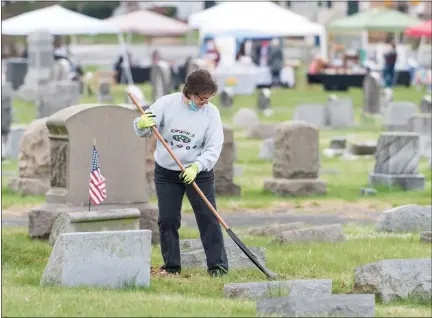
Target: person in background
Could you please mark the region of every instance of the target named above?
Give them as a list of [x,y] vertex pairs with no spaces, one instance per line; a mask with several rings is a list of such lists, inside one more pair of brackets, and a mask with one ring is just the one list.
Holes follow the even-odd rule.
[[208,274],[212,276],[220,276],[228,273],[228,264],[222,231],[218,220],[191,184],[195,182],[216,210],[214,167],[219,158],[223,146],[224,136],[222,122],[218,108],[209,102],[216,95],[217,85],[209,72],[203,69],[199,69],[189,74],[182,92],[171,93],[160,98],[147,110],[146,114],[136,118],[133,122],[133,127],[138,137],[149,137],[153,135],[152,127],[156,126],[160,133],[180,162],[185,167],[185,171],[181,172],[179,167],[162,143],[158,139],[155,154],[155,170],[154,179],[158,203],[159,213],[158,222],[160,233],[161,251],[164,263],[161,270],[171,274],[181,273],[181,265],[179,235],[178,231],[181,225],[181,213],[183,197],[186,193],[194,212],[207,260]]
[[268,65],[270,69],[272,77],[272,85],[279,85],[280,83],[280,74],[284,64],[283,53],[278,39],[273,39],[271,42],[270,50],[269,55],[269,60]]
[[390,43],[391,47],[390,50],[385,53],[384,56],[384,67],[383,72],[384,84],[386,89],[391,89],[393,85],[395,76],[395,67],[397,59],[397,55],[396,46],[394,42]]

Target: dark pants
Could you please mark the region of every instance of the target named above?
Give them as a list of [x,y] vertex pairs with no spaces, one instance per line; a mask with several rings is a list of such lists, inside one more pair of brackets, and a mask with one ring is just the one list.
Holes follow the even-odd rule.
[[385,67],[383,71],[384,83],[385,88],[390,88],[392,87],[394,83],[395,73],[395,69],[392,67]]
[[[181,270],[180,250],[179,237],[178,231],[181,225],[181,213],[182,203],[185,192],[192,207],[194,212],[200,234],[201,239],[207,259],[207,265],[208,269],[223,267],[227,271],[228,265],[221,226],[215,216],[195,190],[192,185],[185,184],[179,177],[180,171],[167,170],[156,163],[154,179],[158,201],[159,213],[158,223],[160,232],[160,239],[162,256],[164,261],[163,269]],[[215,193],[215,183],[214,172],[213,171],[203,171],[198,174],[195,182],[216,210]]]

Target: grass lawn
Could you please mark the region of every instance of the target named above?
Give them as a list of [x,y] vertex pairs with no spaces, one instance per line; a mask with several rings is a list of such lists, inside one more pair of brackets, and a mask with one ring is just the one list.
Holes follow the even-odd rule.
[[[170,277],[152,276],[150,289],[138,289],[131,287],[121,290],[74,288],[40,287],[39,283],[52,248],[46,242],[33,240],[28,237],[26,229],[8,228],[2,231],[2,316],[81,316],[85,317],[100,316],[186,316],[228,316],[255,316],[255,302],[227,298],[223,296],[223,284],[239,282],[262,281],[266,279],[258,269],[252,269],[239,271],[231,270],[228,275],[222,278],[210,278],[204,270],[184,270],[179,277]],[[333,279],[333,293],[353,293],[354,268],[380,259],[403,258],[419,258],[430,257],[430,245],[419,243],[419,234],[381,235],[365,238],[367,235],[374,234],[373,229],[349,224],[343,227],[349,241],[336,244],[308,244],[282,245],[270,244],[270,238],[256,237],[240,235],[247,246],[261,246],[267,248],[267,266],[286,279]],[[431,317],[431,303],[423,304],[412,300],[400,301],[385,305],[377,298],[376,317]],[[152,266],[158,267],[162,264],[159,247],[155,246],[152,250]],[[199,238],[196,230],[181,228],[181,238]]]
[[[329,209],[333,210],[335,205],[352,204],[360,204],[366,209],[378,209],[411,203],[416,204],[431,204],[431,171],[427,166],[427,159],[421,159],[419,172],[426,176],[426,190],[418,192],[402,192],[395,189],[391,190],[379,188],[377,197],[362,197],[359,193],[359,188],[367,186],[368,180],[368,174],[373,168],[375,159],[365,159],[354,161],[346,161],[335,158],[327,158],[321,155],[323,171],[333,170],[338,173],[322,173],[320,177],[328,182],[328,194],[324,196],[308,198],[284,198],[263,192],[263,179],[272,175],[272,163],[258,158],[259,149],[262,141],[247,139],[243,131],[235,128],[235,136],[238,152],[238,158],[234,165],[241,167],[243,171],[240,175],[235,176],[234,182],[242,187],[242,195],[238,197],[218,197],[218,209],[222,211],[228,211],[262,209],[275,209],[315,207],[321,211]],[[298,80],[298,85],[296,89],[274,89],[272,95],[272,106],[275,111],[273,115],[269,117],[260,116],[261,122],[278,123],[291,119],[296,105],[303,103],[325,102],[329,94],[323,90],[321,86],[307,86],[300,73]],[[347,92],[337,92],[339,97],[351,97],[355,108],[355,117],[357,126],[347,130],[320,129],[320,145],[321,151],[328,146],[332,137],[339,136],[350,136],[350,139],[376,140],[380,133],[380,127],[379,120],[363,119],[361,114],[362,104],[362,91],[358,89],[352,89]],[[6,183],[7,177],[3,177],[2,190],[3,197],[2,208],[9,208],[18,204],[30,204],[43,202],[43,197],[35,197],[23,196],[13,193],[6,189]],[[243,107],[256,109],[257,95],[248,96],[236,96],[233,109],[220,109],[224,124],[232,125],[232,117],[237,110]],[[15,110],[14,122],[21,124],[29,123],[35,116],[36,112],[34,105],[15,99],[13,103]],[[395,100],[407,100],[419,104],[425,92],[414,88],[396,87],[394,94]],[[116,103],[124,103],[124,85],[113,87],[113,95]],[[17,171],[16,162],[2,162],[2,170]],[[96,96],[82,96],[81,103],[96,103]],[[147,98],[151,98],[151,87],[147,85],[139,85]],[[191,207],[186,199],[184,205],[184,212],[191,212]],[[156,203],[154,196],[150,201]],[[215,104],[220,104],[216,97]]]

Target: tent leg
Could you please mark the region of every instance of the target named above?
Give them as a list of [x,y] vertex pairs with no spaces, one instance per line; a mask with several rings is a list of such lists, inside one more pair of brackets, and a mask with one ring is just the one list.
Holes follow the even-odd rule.
[[128,86],[134,84],[130,68],[130,63],[127,52],[127,48],[125,44],[124,38],[122,32],[118,33],[118,39],[122,48],[123,56],[124,61],[123,66],[126,73],[127,82]]

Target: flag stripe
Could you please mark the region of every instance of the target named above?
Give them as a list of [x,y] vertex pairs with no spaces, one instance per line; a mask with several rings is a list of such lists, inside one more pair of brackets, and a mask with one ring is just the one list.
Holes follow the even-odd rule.
[[106,192],[106,183],[105,185],[106,180],[101,173],[99,165],[99,161],[98,154],[96,150],[95,146],[93,146],[92,161],[91,174],[90,172],[89,192],[90,200],[93,204],[97,205],[103,202],[107,197]]

